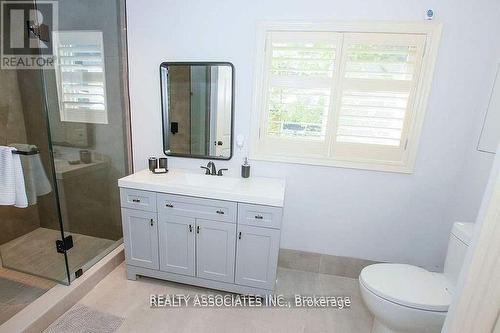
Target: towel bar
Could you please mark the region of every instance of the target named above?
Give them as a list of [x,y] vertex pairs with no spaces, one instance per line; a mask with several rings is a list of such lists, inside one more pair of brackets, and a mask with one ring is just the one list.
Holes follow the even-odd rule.
[[25,151],[13,150],[12,152],[13,154],[26,155],[35,155],[40,153],[39,149],[33,149],[29,151]]

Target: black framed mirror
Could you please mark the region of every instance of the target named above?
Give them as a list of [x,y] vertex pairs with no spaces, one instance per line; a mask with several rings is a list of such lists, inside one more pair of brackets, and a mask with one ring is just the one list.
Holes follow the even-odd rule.
[[234,124],[234,66],[228,62],[165,62],[160,65],[161,98],[162,104],[163,144],[164,153],[169,156],[174,156],[211,159],[228,160],[233,156]]

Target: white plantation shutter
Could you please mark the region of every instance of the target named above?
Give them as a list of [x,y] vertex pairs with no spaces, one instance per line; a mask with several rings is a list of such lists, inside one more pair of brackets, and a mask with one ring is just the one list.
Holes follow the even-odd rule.
[[415,97],[418,84],[425,39],[424,35],[365,33],[344,34],[342,61],[340,75],[339,99],[337,104],[336,133],[332,149],[332,155],[339,159],[360,160],[378,160],[387,163],[403,163],[407,136],[412,124]]
[[261,127],[262,135],[266,149],[276,154],[297,155],[317,155],[321,156],[327,153],[331,135],[330,114],[333,93],[332,88],[336,66],[337,51],[340,39],[338,33],[322,32],[273,32],[268,34],[266,42],[265,81],[268,83],[264,86],[265,106],[265,116]]
[[108,124],[107,109],[103,41],[102,31],[56,31],[54,35],[54,46],[57,59],[55,68],[61,121]]
[[[425,100],[430,81],[429,72],[423,80],[424,52],[428,35],[424,33],[365,33],[298,31],[267,31],[260,89],[261,103],[259,130],[256,141],[256,156],[266,159],[315,164],[350,166],[381,170],[408,171],[415,155],[411,140],[417,140],[422,118],[423,109],[422,100]],[[421,87],[424,79],[427,86]]]

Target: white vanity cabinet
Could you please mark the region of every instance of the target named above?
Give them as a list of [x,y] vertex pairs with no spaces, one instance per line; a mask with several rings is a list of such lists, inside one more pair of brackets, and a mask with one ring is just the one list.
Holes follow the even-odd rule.
[[190,276],[195,276],[195,234],[194,232],[196,223],[194,218],[164,215],[160,214],[158,219],[160,270],[167,272],[182,274]]
[[234,283],[235,258],[236,236],[236,224],[198,219],[196,227],[196,267],[197,277],[230,283]]
[[238,238],[236,254],[236,262],[235,283],[263,289],[274,289],[279,248],[280,236],[280,230],[249,226],[245,225],[238,225]]
[[[251,194],[253,198],[249,199],[236,195],[230,197],[236,200],[229,200],[216,192],[212,195],[196,196],[183,194],[178,185],[173,189],[160,189],[148,190],[150,186],[143,180],[137,182],[123,181],[134,177],[135,174],[119,180],[122,209],[123,228],[128,279],[136,280],[137,275],[147,276],[215,289],[247,294],[271,294],[275,286],[283,206],[266,205],[261,203],[275,204],[274,201],[264,201],[251,192],[255,183],[242,181],[242,193]],[[270,185],[280,185],[284,195],[284,183],[279,182]],[[218,177],[202,176],[211,181]],[[267,188],[265,194],[274,193]]]
[[157,213],[125,208],[122,208],[122,219],[124,239],[125,244],[127,244],[126,259],[127,263],[140,267],[155,269],[159,268],[158,242]]

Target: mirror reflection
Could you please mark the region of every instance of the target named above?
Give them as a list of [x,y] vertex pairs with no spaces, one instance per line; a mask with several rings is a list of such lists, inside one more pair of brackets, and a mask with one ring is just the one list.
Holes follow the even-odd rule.
[[164,152],[168,155],[177,156],[218,159],[230,159],[232,155],[232,126],[233,104],[233,66],[229,63],[162,63],[161,70]]

